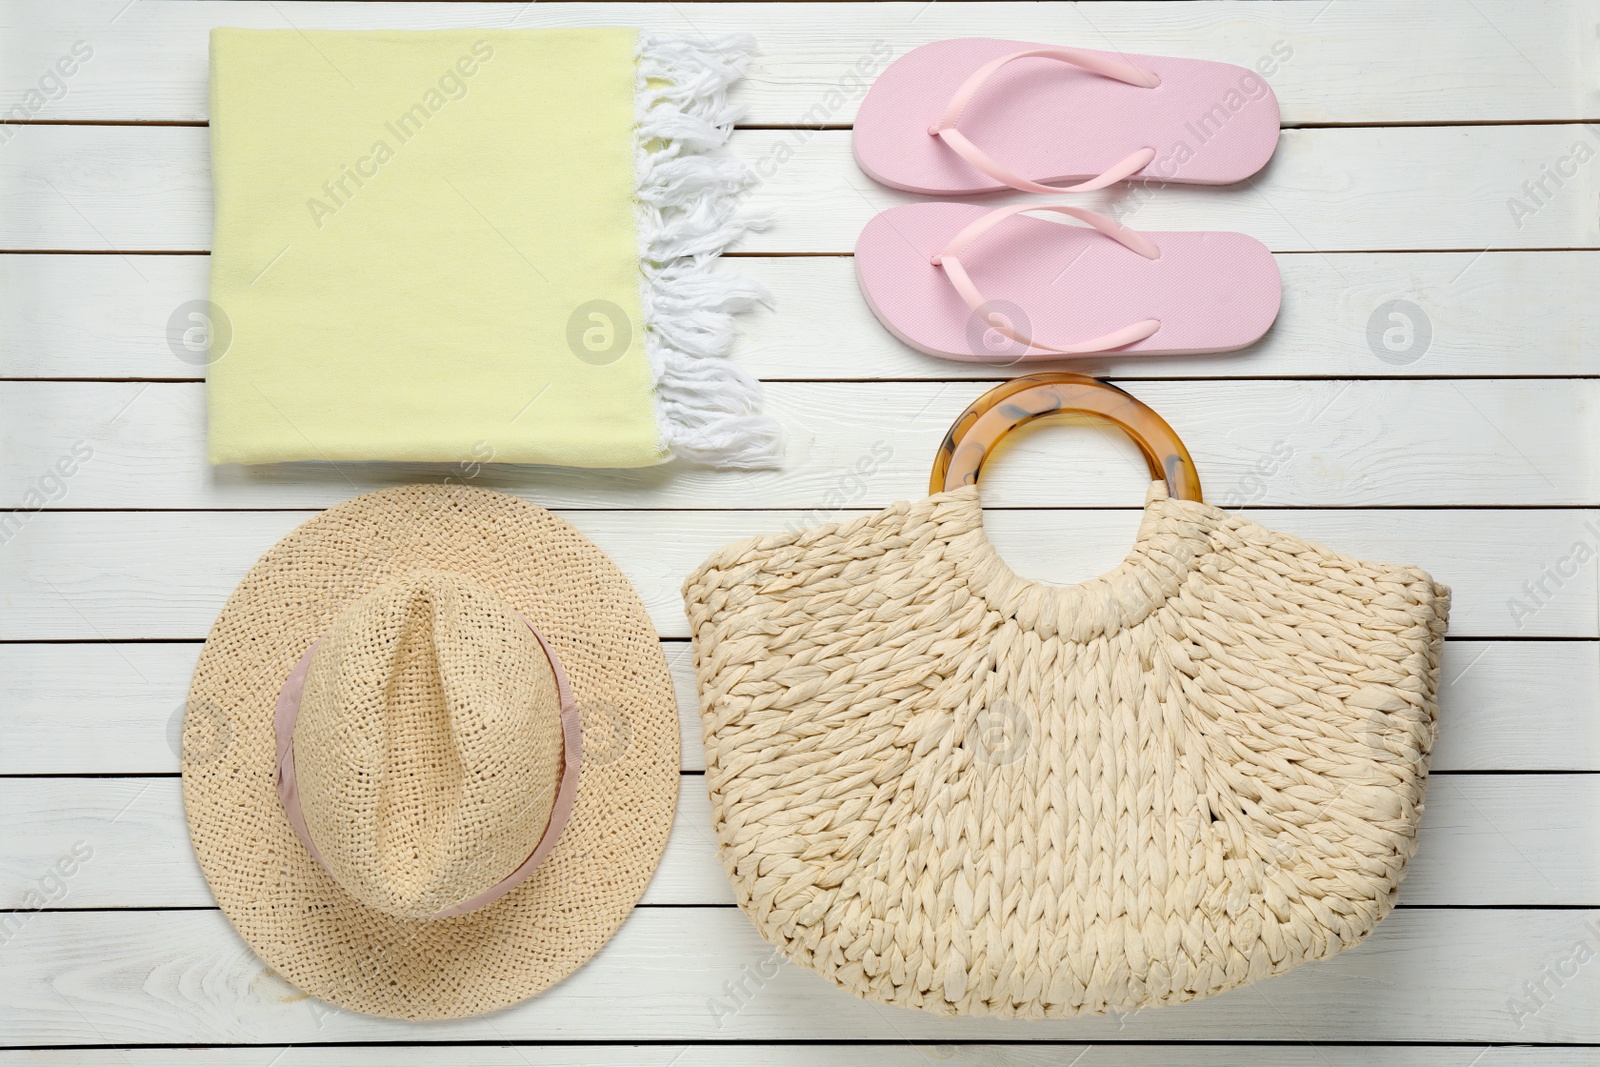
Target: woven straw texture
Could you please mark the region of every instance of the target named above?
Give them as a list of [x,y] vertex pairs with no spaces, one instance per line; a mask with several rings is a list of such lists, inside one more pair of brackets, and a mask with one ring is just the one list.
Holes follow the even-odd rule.
[[[643,892],[659,860],[672,821],[679,775],[678,721],[667,666],[652,624],[627,579],[599,549],[566,523],[542,509],[505,495],[459,486],[414,486],[369,493],[331,509],[290,532],[255,565],[227,602],[206,643],[191,687],[184,731],[183,796],[194,848],[219,905],[251,947],[286,979],[310,994],[357,1012],[416,1019],[460,1017],[506,1007],[546,988],[579,967],[613,934]],[[499,901],[466,915],[429,921],[397,917],[357,901],[316,864],[295,836],[276,795],[273,709],[280,688],[302,653],[351,609],[386,617],[398,649],[412,647],[429,628],[446,701],[476,685],[473,672],[438,634],[441,618],[474,628],[470,646],[501,641],[510,674],[492,680],[494,700],[524,688],[536,699],[527,724],[556,713],[548,679],[528,664],[527,631],[490,594],[524,616],[551,643],[567,674],[582,716],[584,757],[575,809],[555,849],[528,879]],[[541,766],[558,758],[550,723],[539,723],[540,742],[512,741],[494,757],[520,762],[541,788],[555,777]],[[301,709],[314,721],[315,687],[347,684],[358,701],[368,681],[319,655]],[[440,869],[414,868],[401,907],[425,907]],[[390,675],[412,703],[442,698],[418,671]],[[462,883],[445,896],[498,880],[499,860],[488,870],[467,865],[447,874]],[[400,862],[400,842],[381,842],[376,853],[353,860],[354,870]],[[437,796],[393,794],[427,820],[439,817],[446,804]],[[504,835],[509,871],[531,851],[525,825]],[[457,739],[457,759],[484,759],[492,738]],[[296,731],[296,766],[312,772],[322,758]],[[312,840],[336,842],[339,831],[318,825]],[[520,802],[549,806],[523,785]],[[518,732],[523,725],[505,720],[493,732]],[[462,826],[444,819],[440,832],[461,832]],[[335,845],[349,863],[356,846]]]
[[393,915],[421,919],[476,896],[509,876],[534,851],[550,819],[563,756],[559,695],[553,670],[532,632],[494,591],[443,572],[422,570],[384,584],[343,612],[313,655],[294,733],[298,790],[310,835],[335,881],[364,904]]
[[1450,592],[1416,568],[1357,562],[1201,503],[1171,500],[1154,484],[1133,552],[1107,575],[1069,588],[1031,584],[1012,573],[985,539],[977,487],[965,487],[844,523],[730,545],[685,582],[703,712],[708,784],[722,858],[743,907],[782,953],[865,999],[943,1014],[1060,1017],[1187,1001],[1255,981],[1356,944],[1392,906],[1415,839],[1436,725],[1435,689]]

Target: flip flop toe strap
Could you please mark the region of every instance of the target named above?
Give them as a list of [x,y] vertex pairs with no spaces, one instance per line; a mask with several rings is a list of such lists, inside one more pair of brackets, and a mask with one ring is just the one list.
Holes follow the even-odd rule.
[[1039,205],[1023,204],[995,210],[975,220],[955,235],[943,250],[931,259],[932,264],[944,270],[953,287],[972,310],[983,318],[988,327],[1010,340],[1045,353],[1072,355],[1110,351],[1143,340],[1156,332],[1162,323],[1157,319],[1145,319],[1092,339],[1063,344],[1037,340],[1022,333],[1010,319],[990,307],[990,301],[979,291],[960,258],[979,239],[1003,221],[1025,212],[1043,211],[1070,216],[1086,223],[1134,252],[1151,260],[1159,259],[1161,249],[1148,237],[1096,212],[1065,205]]
[[994,59],[975,70],[957,90],[939,121],[929,128],[929,135],[938,137],[968,164],[996,181],[1022,191],[1049,193],[1092,191],[1118,182],[1143,169],[1157,154],[1153,147],[1140,148],[1095,177],[1073,185],[1055,186],[1035,182],[1010,170],[979,148],[956,127],[958,120],[984,83],[1003,66],[1022,58],[1045,58],[1060,61],[1118,81],[1144,88],[1153,88],[1161,83],[1159,77],[1116,58],[1065,48],[1040,48],[1014,52]]

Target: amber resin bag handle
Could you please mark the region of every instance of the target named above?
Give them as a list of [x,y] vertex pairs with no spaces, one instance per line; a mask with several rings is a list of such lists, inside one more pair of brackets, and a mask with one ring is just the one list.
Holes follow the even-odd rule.
[[1152,479],[1165,481],[1170,498],[1202,501],[1200,481],[1192,459],[1174,430],[1152,409],[1119,388],[1091,377],[1067,373],[1044,373],[1016,378],[987,391],[964,410],[948,431],[937,454],[930,481],[930,493],[940,493],[976,483],[983,464],[1006,433],[1039,418],[1073,414],[1099,417],[1118,426],[1138,444],[1147,462]]

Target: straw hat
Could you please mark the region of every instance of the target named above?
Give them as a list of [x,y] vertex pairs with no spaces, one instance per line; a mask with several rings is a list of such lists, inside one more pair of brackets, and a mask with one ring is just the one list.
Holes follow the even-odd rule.
[[665,659],[646,611],[618,567],[584,536],[545,510],[505,495],[461,486],[414,486],[369,493],[331,509],[291,531],[252,568],[219,615],[197,665],[185,718],[183,776],[185,806],[195,851],[220,907],[261,959],[307,993],[358,1012],[411,1019],[458,1018],[504,1007],[545,989],[579,967],[614,933],[642,894],[660,858],[673,816],[679,776],[678,718]]

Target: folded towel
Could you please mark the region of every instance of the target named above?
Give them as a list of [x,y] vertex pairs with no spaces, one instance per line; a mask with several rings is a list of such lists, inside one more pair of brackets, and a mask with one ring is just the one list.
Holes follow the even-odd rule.
[[724,358],[734,338],[731,315],[766,299],[761,289],[712,263],[751,223],[737,208],[750,174],[724,147],[735,116],[726,91],[740,76],[752,42],[738,38],[702,44],[609,27],[604,29],[305,32],[217,29],[211,36],[211,138],[216,212],[211,284],[212,313],[228,322],[230,341],[214,330],[208,385],[210,459],[213,463],[318,460],[500,461],[594,467],[641,467],[674,457],[721,466],[773,465],[779,436],[760,412],[758,385]]

